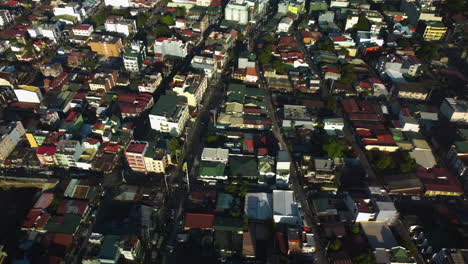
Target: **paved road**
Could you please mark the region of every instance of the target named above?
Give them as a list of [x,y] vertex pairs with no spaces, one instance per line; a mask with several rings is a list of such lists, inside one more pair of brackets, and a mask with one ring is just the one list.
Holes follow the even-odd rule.
[[317,230],[315,209],[310,206],[302,184],[302,176],[300,171],[297,166],[297,163],[293,160],[293,156],[288,147],[285,141],[278,122],[278,118],[276,110],[273,105],[272,101],[271,92],[268,88],[266,80],[262,73],[260,76],[261,81],[260,84],[261,88],[265,89],[266,97],[266,104],[270,117],[272,120],[272,131],[280,144],[281,150],[287,150],[291,161],[290,174],[290,187],[301,204],[306,222],[313,227],[312,231],[315,237],[316,247],[315,259],[317,263],[328,263],[323,247],[320,243],[319,239],[319,234],[315,232]]

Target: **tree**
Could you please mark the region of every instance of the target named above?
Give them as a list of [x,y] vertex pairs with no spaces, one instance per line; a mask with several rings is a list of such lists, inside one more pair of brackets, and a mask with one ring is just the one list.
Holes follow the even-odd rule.
[[85,58],[81,60],[81,66],[85,68],[88,72],[89,71],[93,70],[96,66],[96,61],[88,58]]
[[346,64],[341,67],[340,72],[341,75],[340,80],[341,83],[350,84],[351,84],[354,78],[354,66],[351,64]]
[[360,232],[360,228],[359,223],[354,223],[351,229],[351,232],[354,234],[359,234]]
[[422,44],[420,49],[416,52],[417,57],[422,60],[426,62],[428,62],[435,59],[439,57],[439,51],[440,47],[438,44],[434,43],[428,43],[426,42]]
[[341,249],[342,245],[341,241],[338,239],[333,240],[330,244],[329,249],[333,251],[337,251]]
[[369,31],[370,29],[370,23],[368,19],[367,18],[364,13],[361,13],[359,16],[359,17],[358,21],[354,27],[356,30],[361,31]]
[[408,26],[409,25],[409,21],[406,17],[405,19],[401,20],[399,23],[404,26]]
[[318,40],[316,45],[317,45],[318,50],[327,51],[333,51],[334,49],[334,44],[332,40],[330,39],[321,39],[319,40]]
[[266,43],[273,44],[276,42],[276,38],[272,35],[271,34],[267,34],[263,36],[262,40],[266,42]]
[[327,153],[328,157],[333,158],[338,158],[343,157],[344,153],[348,148],[348,146],[344,140],[340,139],[335,139],[327,138],[324,142],[322,146],[322,150]]
[[384,11],[399,11],[395,8],[396,7],[390,4],[383,4],[381,8],[383,12]]
[[404,153],[403,155],[403,159],[399,164],[399,168],[401,172],[406,173],[415,171],[417,165],[414,160],[408,153]]
[[361,264],[375,264],[375,260],[374,260],[372,252],[368,251],[364,253],[362,253],[352,258],[352,263]]
[[139,13],[136,19],[136,24],[138,28],[141,28],[145,27],[146,23],[148,20],[150,16],[150,13],[146,12],[142,12],[144,13]]
[[468,9],[466,0],[447,0],[447,9],[451,12],[455,13],[467,11]]
[[246,39],[244,34],[242,32],[238,32],[237,37],[237,41],[241,43],[244,42],[245,38]]
[[230,49],[228,52],[228,56],[229,60],[233,60],[235,57],[235,53],[233,49]]
[[157,24],[154,31],[156,38],[163,36],[165,36],[169,37],[171,34],[171,32],[167,25],[163,24]]
[[103,10],[101,10],[92,17],[93,22],[98,26],[103,25],[107,17],[107,13]]
[[176,10],[175,15],[176,13],[176,17],[185,17],[186,12],[186,8],[182,6],[183,7],[177,7]]
[[401,38],[396,41],[399,47],[406,48],[407,48],[411,47],[411,43],[410,42],[407,38]]
[[325,108],[331,111],[336,112],[337,105],[337,101],[336,97],[332,96],[327,98],[325,104]]
[[272,53],[273,51],[272,47],[269,45],[268,45],[263,49],[262,50],[258,56],[259,62],[262,64],[268,64],[272,61],[273,57]]
[[175,24],[174,19],[172,15],[166,15],[161,18],[161,22],[164,23],[164,24],[170,26],[168,25],[173,25]]
[[181,147],[179,141],[176,137],[172,137],[169,141],[169,148],[172,154],[173,153],[175,156],[175,153],[181,149]]
[[349,50],[345,48],[340,49],[340,54],[344,54],[345,56],[349,56],[350,54]]
[[387,169],[392,168],[394,163],[392,157],[389,155],[387,155],[383,154],[385,155],[380,155],[376,163],[376,167],[379,169]]
[[274,60],[273,63],[273,65],[277,73],[281,73],[282,74],[286,73],[287,65],[279,60]]

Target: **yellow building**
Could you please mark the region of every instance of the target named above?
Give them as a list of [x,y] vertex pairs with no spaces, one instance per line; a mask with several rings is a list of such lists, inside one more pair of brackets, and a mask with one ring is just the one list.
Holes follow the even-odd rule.
[[304,12],[304,2],[301,3],[295,2],[289,4],[288,9],[289,12],[296,15],[301,14]]
[[123,48],[122,40],[119,38],[107,36],[103,37],[96,37],[90,40],[88,44],[92,51],[96,52],[99,55],[107,57],[120,57],[124,47]]
[[438,22],[424,22],[421,33],[422,33],[424,40],[429,41],[434,41],[441,40],[444,35],[445,35],[447,31],[447,27],[445,27],[442,23]]

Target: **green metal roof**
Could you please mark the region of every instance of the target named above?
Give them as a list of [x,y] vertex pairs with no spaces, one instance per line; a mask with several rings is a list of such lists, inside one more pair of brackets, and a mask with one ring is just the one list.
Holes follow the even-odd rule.
[[213,229],[217,231],[229,231],[236,232],[243,231],[243,220],[240,218],[229,217],[225,217],[219,216],[221,217],[216,217],[214,222]]
[[162,116],[166,116],[171,114],[175,111],[177,104],[177,98],[176,96],[162,95],[152,109],[150,114],[155,115]]
[[81,216],[80,215],[68,214],[64,214],[64,216],[63,217],[59,216],[55,216],[53,217],[49,220],[44,228],[46,230],[49,232],[60,233],[69,234],[73,234],[76,230],[81,220]]
[[230,175],[230,176],[237,177],[247,177],[258,176],[258,165],[256,159],[251,157],[230,157],[229,163]]
[[214,162],[206,161],[202,161],[200,164],[199,173],[200,175],[207,176],[213,176],[211,177],[219,176],[223,176],[224,174],[225,168],[225,164],[220,162]]
[[456,147],[459,153],[468,153],[468,141],[458,141],[453,144],[456,146]]
[[99,252],[99,259],[107,259],[111,260],[115,259],[116,256],[118,251],[118,246],[116,246],[117,243],[119,239],[119,236],[112,235],[108,235],[104,237],[103,243]]
[[223,193],[219,193],[217,197],[216,208],[219,209],[229,209],[239,206],[240,202],[239,198],[234,198],[234,196],[228,193],[221,192]]

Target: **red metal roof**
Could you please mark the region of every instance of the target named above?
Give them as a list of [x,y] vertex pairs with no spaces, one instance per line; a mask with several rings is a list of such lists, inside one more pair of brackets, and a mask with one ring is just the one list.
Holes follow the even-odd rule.
[[185,216],[184,228],[189,229],[205,229],[212,228],[213,226],[215,216],[211,214],[205,214],[187,213]]
[[38,146],[36,153],[40,155],[46,155],[50,156],[54,155],[54,154],[56,151],[56,147],[50,147],[44,146],[40,146],[39,148]]
[[348,115],[350,120],[355,120],[372,121],[381,121],[381,117],[380,116],[376,114],[366,113],[349,113],[349,115]]
[[53,193],[43,192],[39,198],[36,202],[33,207],[35,209],[44,209],[48,208],[52,201],[54,197]]
[[61,201],[59,205],[57,207],[56,213],[60,215],[66,214],[70,214],[83,215],[88,206],[87,202],[76,200],[75,200],[66,199]]
[[281,232],[276,232],[276,237],[278,242],[279,248],[282,254],[287,254],[287,250],[285,238],[283,233]]
[[463,190],[458,180],[452,175],[448,169],[444,168],[434,168],[427,170],[423,168],[419,168],[416,173],[417,176],[424,185],[427,191],[452,192],[463,194]]
[[342,104],[345,111],[345,112],[350,113],[358,112],[359,110],[359,108],[355,100],[356,99],[350,98],[346,99],[342,99],[341,101],[341,105]]
[[146,146],[146,144],[142,143],[130,143],[126,151],[127,152],[138,153],[142,154]]

